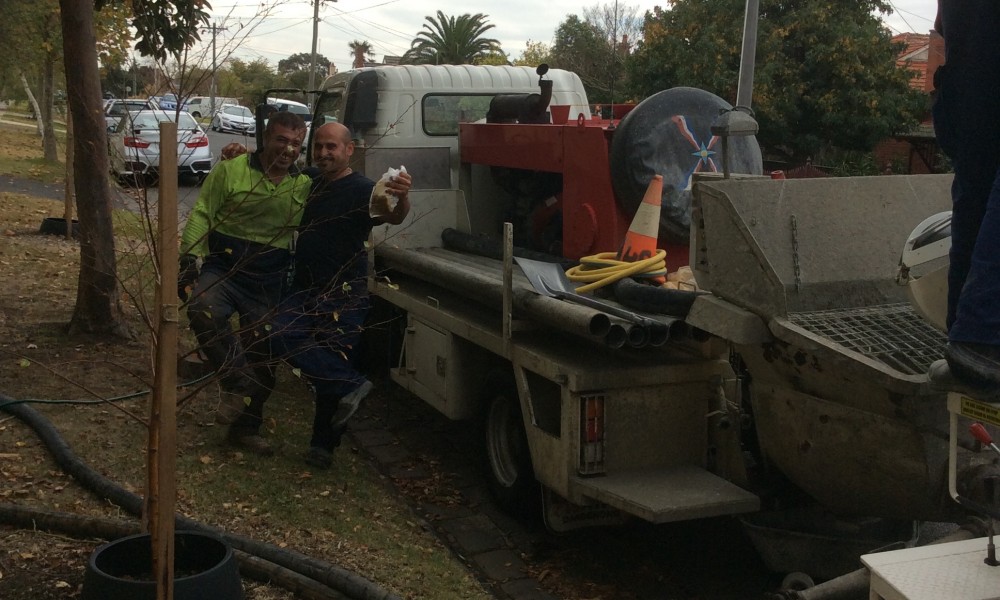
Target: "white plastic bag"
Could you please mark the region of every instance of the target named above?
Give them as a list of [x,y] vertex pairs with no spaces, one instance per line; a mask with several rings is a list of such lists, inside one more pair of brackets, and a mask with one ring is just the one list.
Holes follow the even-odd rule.
[[405,166],[402,165],[398,170],[390,167],[380,178],[376,183],[371,195],[369,206],[369,213],[372,218],[383,218],[389,215],[395,208],[398,202],[398,198],[394,195],[388,192],[387,185],[392,179],[401,173],[407,173]]

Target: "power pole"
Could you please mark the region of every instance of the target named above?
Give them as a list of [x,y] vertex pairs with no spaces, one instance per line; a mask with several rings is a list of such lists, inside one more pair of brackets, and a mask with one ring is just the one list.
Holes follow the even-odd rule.
[[210,91],[210,117],[214,116],[214,112],[216,108],[215,104],[216,88],[216,72],[217,68],[216,61],[216,37],[219,31],[227,31],[227,28],[213,23],[210,28],[212,33],[212,65]]
[[[309,75],[308,92],[312,92],[315,88],[315,77],[318,34],[319,10],[320,2],[325,0],[313,0],[314,9],[313,22],[313,32],[312,39],[311,58]],[[338,0],[328,0],[335,2]]]

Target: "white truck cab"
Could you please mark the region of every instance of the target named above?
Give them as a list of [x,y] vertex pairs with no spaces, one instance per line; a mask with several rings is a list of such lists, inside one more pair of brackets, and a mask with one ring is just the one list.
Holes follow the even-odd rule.
[[459,186],[458,123],[475,122],[486,118],[492,99],[499,94],[538,94],[540,80],[552,81],[551,105],[570,105],[570,116],[589,119],[591,115],[585,90],[579,76],[569,71],[551,69],[541,76],[534,67],[475,65],[401,65],[372,67],[347,71],[333,75],[324,82],[316,102],[315,128],[329,121],[338,121],[349,127],[354,135],[361,160],[356,169],[376,178],[390,166],[406,165],[409,170],[421,173],[414,181],[414,189],[455,189]]

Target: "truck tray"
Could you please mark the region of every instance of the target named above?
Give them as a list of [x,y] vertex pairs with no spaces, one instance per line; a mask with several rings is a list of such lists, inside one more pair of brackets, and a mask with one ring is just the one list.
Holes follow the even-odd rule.
[[672,467],[616,473],[607,476],[590,478],[574,478],[573,484],[583,495],[623,510],[653,523],[675,522],[693,519],[752,512],[759,510],[760,502],[757,496],[715,475],[697,467],[688,465],[680,465]]

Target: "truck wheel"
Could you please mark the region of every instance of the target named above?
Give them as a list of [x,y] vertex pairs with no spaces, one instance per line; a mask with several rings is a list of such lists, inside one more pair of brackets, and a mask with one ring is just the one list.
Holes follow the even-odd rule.
[[540,488],[534,477],[529,448],[524,429],[521,410],[514,385],[510,383],[491,387],[492,394],[487,407],[484,422],[485,457],[488,483],[490,490],[500,507],[511,514],[524,517],[537,516],[540,512]]

